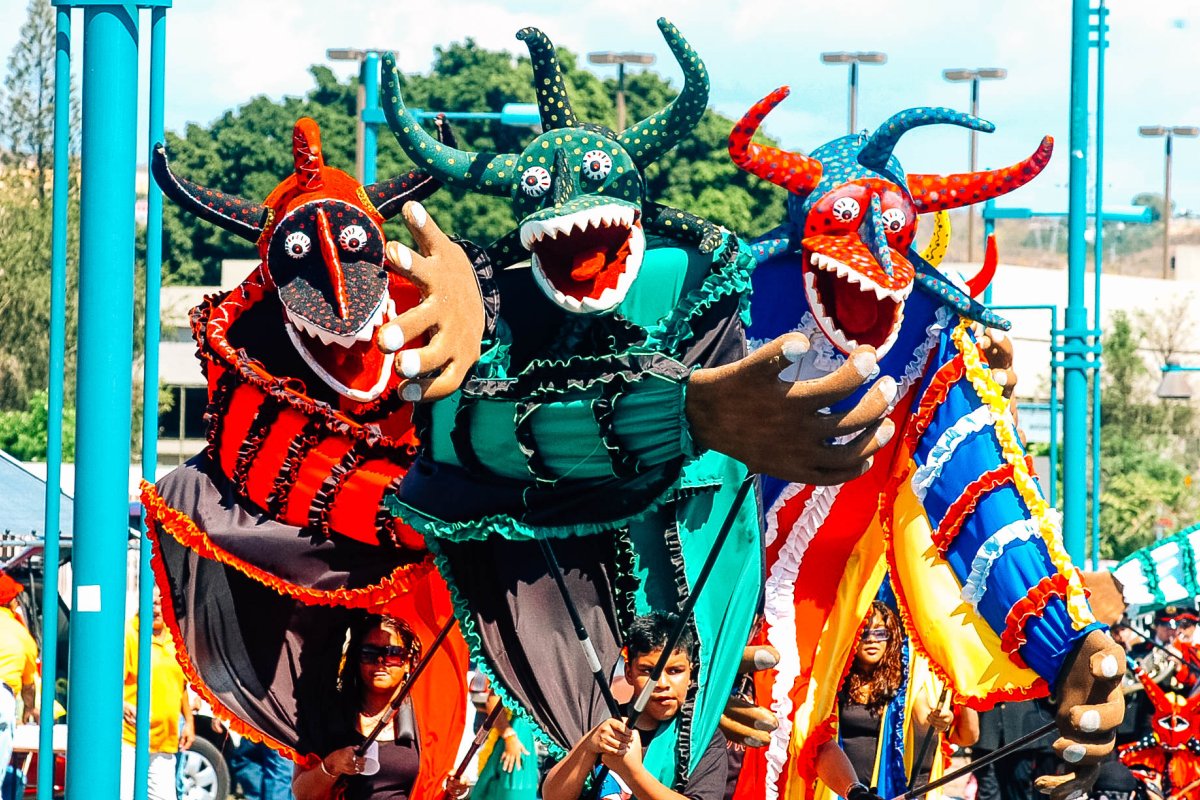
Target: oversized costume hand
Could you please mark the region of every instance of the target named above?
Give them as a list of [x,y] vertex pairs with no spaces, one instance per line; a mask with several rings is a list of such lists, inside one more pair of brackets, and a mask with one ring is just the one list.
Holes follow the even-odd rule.
[[1014,353],[1012,340],[1002,330],[987,327],[979,337],[978,342],[988,363],[992,370],[992,376],[1001,387],[1005,398],[1012,398],[1017,382],[1017,375],[1013,369]]
[[422,292],[421,302],[381,327],[377,335],[377,345],[385,353],[397,352],[406,344],[428,333],[428,342],[423,346],[404,350],[396,360],[396,369],[406,380],[401,389],[403,398],[411,402],[442,399],[457,390],[469,370],[480,357],[485,321],[483,299],[472,263],[464,250],[445,235],[419,203],[410,202],[403,208],[403,218],[419,251],[415,252],[400,242],[392,241],[387,244],[386,253],[389,267],[415,284]]
[[[871,347],[856,348],[839,370],[819,379],[791,382],[780,374],[810,349],[807,337],[795,332],[779,337],[740,361],[717,368],[696,370],[688,382],[686,412],[694,440],[703,448],[717,450],[743,462],[751,471],[768,474],[787,481],[819,485],[836,485],[860,476],[871,466],[871,456],[892,438],[896,426],[884,416],[898,389],[893,378],[883,376],[852,410],[830,414],[829,407],[849,396],[876,373],[877,357]],[[830,441],[848,436],[854,437],[837,445]]]
[[1105,631],[1090,632],[1065,664],[1058,682],[1058,698],[1056,719],[1061,736],[1053,744],[1055,750],[1065,761],[1078,767],[1074,773],[1061,776],[1045,776],[1036,780],[1038,789],[1051,795],[1054,800],[1063,800],[1088,790],[1096,779],[1097,763],[1112,751],[1115,739],[1114,730],[1124,718],[1124,702],[1120,685],[1124,674],[1124,652]]
[[[733,744],[751,747],[764,747],[770,743],[771,733],[780,725],[777,716],[769,710],[753,703],[736,694],[729,698],[719,722],[720,729],[727,740]],[[762,670],[774,668],[780,661],[779,652],[772,646],[749,646],[744,649],[739,676],[749,675]]]

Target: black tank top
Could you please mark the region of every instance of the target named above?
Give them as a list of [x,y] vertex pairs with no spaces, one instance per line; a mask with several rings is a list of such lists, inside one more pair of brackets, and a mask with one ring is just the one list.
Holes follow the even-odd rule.
[[345,800],[409,800],[419,769],[419,752],[416,726],[411,704],[405,703],[395,718],[396,741],[379,741],[378,755],[381,769],[375,774],[370,776],[358,775],[347,778]]

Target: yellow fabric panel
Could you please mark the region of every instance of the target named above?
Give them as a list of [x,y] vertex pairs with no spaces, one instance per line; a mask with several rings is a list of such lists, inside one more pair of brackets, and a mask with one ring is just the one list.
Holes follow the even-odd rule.
[[[789,747],[789,757],[795,759],[812,731],[836,714],[838,687],[853,655],[858,630],[866,616],[886,573],[884,554],[884,539],[877,514],[847,560],[836,600],[824,629],[809,678],[807,695],[797,707]],[[781,794],[781,800],[810,800],[806,776],[793,774],[788,776],[786,791]],[[819,780],[811,800],[825,800],[834,796]],[[841,565],[823,565],[823,568],[836,569]]]
[[[179,746],[179,731],[186,688],[186,678],[177,660],[175,649],[168,630],[164,630],[161,634],[152,636],[151,664],[150,751],[154,753],[176,753]],[[128,623],[125,642],[124,679],[123,695],[125,703],[137,707],[138,624],[135,617]],[[135,728],[123,723],[123,740],[131,745],[135,743]]]
[[961,599],[962,586],[948,563],[938,556],[932,542],[932,530],[925,512],[913,494],[908,480],[904,480],[895,503],[893,546],[896,573],[892,578],[900,589],[900,599],[914,630],[909,631],[916,641],[917,648],[949,677],[956,695],[973,699],[989,698],[999,693],[1022,692],[1031,688],[1038,677],[1031,669],[1018,667],[1001,649],[1000,637],[972,607]]
[[[906,710],[904,731],[905,775],[912,775],[914,761],[921,746],[921,738],[918,733],[913,712],[917,698],[923,695],[931,709],[940,697],[944,684],[933,672],[927,659],[910,646],[909,679],[906,701]],[[944,766],[940,755],[941,735],[930,742],[930,750],[935,753],[930,775],[930,781],[938,779],[944,774]],[[942,790],[936,790],[925,796],[937,800],[942,797]]]
[[23,685],[36,684],[38,652],[36,643],[25,626],[8,607],[0,607],[0,680],[10,688],[15,696],[19,697]]

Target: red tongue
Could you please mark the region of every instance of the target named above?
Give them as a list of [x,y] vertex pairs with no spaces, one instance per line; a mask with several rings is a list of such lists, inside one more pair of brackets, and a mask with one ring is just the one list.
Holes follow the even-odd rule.
[[599,274],[607,264],[607,253],[602,247],[594,250],[581,252],[574,256],[570,277],[573,281],[585,281],[590,280]]
[[846,332],[853,335],[868,332],[876,325],[880,309],[880,302],[873,292],[866,292],[839,286],[835,294],[836,316],[837,321]]

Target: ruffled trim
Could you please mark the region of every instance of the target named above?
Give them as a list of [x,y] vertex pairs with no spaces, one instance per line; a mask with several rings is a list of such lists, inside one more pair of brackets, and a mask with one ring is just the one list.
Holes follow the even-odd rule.
[[560,480],[561,476],[556,475],[548,468],[542,456],[532,425],[533,416],[540,407],[541,403],[516,401],[514,411],[514,432],[518,448],[524,457],[527,470],[535,483],[544,486],[552,486]]
[[490,515],[476,519],[449,522],[431,517],[394,496],[385,497],[383,501],[396,517],[403,519],[404,523],[426,537],[427,544],[431,536],[457,542],[476,540],[480,541],[495,536],[517,541],[531,540],[541,537],[563,538],[611,532],[628,527],[655,512],[665,503],[673,499],[673,492],[669,489],[657,497],[645,508],[633,514],[613,520],[555,526],[531,526],[505,514]]
[[447,585],[461,633],[467,645],[476,669],[487,677],[492,690],[499,696],[500,700],[511,715],[526,722],[530,727],[535,738],[545,745],[551,757],[557,760],[564,758],[568,751],[556,744],[500,680],[489,664],[482,641],[469,605],[464,598],[452,573],[449,562],[440,548],[436,538],[428,537],[427,543],[436,567]]
[[239,496],[248,498],[249,494],[247,486],[251,469],[258,454],[285,406],[282,402],[269,397],[260,406],[245,439],[238,449],[234,468],[230,478]]
[[622,528],[614,533],[612,538],[614,549],[614,563],[617,573],[614,582],[614,603],[617,620],[622,630],[629,630],[637,614],[637,593],[640,588],[640,582],[636,574],[636,556],[628,528]]
[[465,383],[462,391],[465,396],[474,398],[537,401],[547,401],[569,394],[576,394],[613,381],[622,381],[629,384],[654,376],[678,383],[686,381],[691,373],[691,368],[662,353],[627,352],[602,356],[572,356],[559,360],[534,360],[514,378],[487,379],[475,378]]
[[329,518],[335,499],[352,473],[367,460],[368,454],[357,447],[351,447],[331,469],[314,496],[308,510],[308,528],[328,540],[332,534]]
[[1012,464],[1005,464],[999,468],[989,471],[972,482],[947,510],[932,538],[940,558],[945,558],[946,554],[968,516],[972,514],[981,498],[986,494],[1005,484],[1011,484],[1014,480],[1013,475],[1015,468]]
[[732,295],[741,295],[740,313],[743,323],[748,324],[750,277],[757,263],[749,247],[733,234],[727,234],[720,253],[715,255],[712,270],[701,285],[682,298],[669,315],[647,331],[646,348],[679,354],[685,345],[695,334],[692,328],[693,321],[723,298]]
[[910,450],[915,450],[918,443],[930,426],[935,414],[945,400],[951,387],[963,377],[965,368],[961,358],[956,356],[938,369],[922,396],[908,430],[906,442]]
[[636,477],[648,469],[622,445],[615,431],[616,403],[627,391],[628,387],[627,381],[621,380],[604,384],[599,395],[591,403],[591,410],[596,423],[599,437],[609,457],[613,476],[624,479]]
[[[803,781],[807,789],[806,795],[811,797],[818,779],[816,769],[817,753],[821,746],[832,740],[837,733],[838,720],[836,710],[829,717],[820,723],[806,739],[798,751],[793,761],[793,777]],[[768,783],[768,793],[770,793],[773,783]]]
[[962,589],[961,596],[977,613],[979,604],[987,590],[987,580],[994,563],[1009,545],[1018,541],[1028,541],[1039,536],[1039,531],[1032,520],[1021,519],[1004,526],[986,539],[980,547],[972,561],[970,573]]
[[266,497],[266,509],[269,515],[276,519],[282,519],[290,493],[298,479],[301,466],[311,450],[322,438],[323,426],[320,420],[308,419],[297,435],[289,442],[285,457],[280,469],[272,484],[272,488]]
[[[264,733],[246,722],[231,711],[209,688],[192,662],[179,626],[170,591],[163,591],[161,595],[164,621],[175,646],[176,658],[192,689],[217,712],[217,716],[227,723],[230,729],[252,741],[267,745],[303,768],[313,768],[320,762],[320,755],[302,753]],[[151,566],[159,585],[166,588],[171,585],[162,562],[162,556],[157,536],[148,535],[153,551]],[[143,484],[143,503],[146,495],[147,484]],[[147,532],[154,531],[154,526],[150,525]]]
[[994,420],[991,409],[986,406],[980,406],[957,420],[948,428],[941,433],[929,453],[925,463],[914,470],[911,480],[912,489],[918,500],[923,502],[929,489],[940,476],[945,466],[953,456],[958,447],[973,435],[992,425]]
[[1067,591],[1063,599],[1073,626],[1078,632],[1097,622],[1088,604],[1082,580],[1063,545],[1057,512],[1049,507],[1042,495],[1040,487],[1033,476],[1008,409],[1008,401],[981,357],[978,347],[969,335],[969,321],[963,320],[950,335],[962,357],[965,367],[965,375],[985,405],[991,409],[995,417],[993,429],[1005,460],[1014,466],[1014,483],[1031,516],[1036,522],[1051,563],[1068,581]]
[[1026,666],[1018,651],[1027,641],[1024,628],[1029,619],[1041,615],[1052,598],[1057,598],[1065,602],[1069,592],[1071,582],[1068,575],[1059,573],[1045,577],[1011,608],[1006,618],[1005,629],[1001,637],[1001,648],[1022,666]]
[[[764,585],[764,616],[767,626],[767,641],[783,654],[796,652],[795,583],[804,556],[813,538],[824,523],[841,489],[841,485],[814,487],[791,530],[780,532],[787,537],[769,568]],[[776,668],[772,688],[771,709],[778,717],[779,725],[773,733],[765,755],[768,800],[774,800],[779,782],[785,775],[796,710],[789,692],[802,673],[797,655],[794,659],[785,657]],[[768,515],[768,526],[777,525],[777,511],[794,496],[785,492],[773,506],[773,513]]]
[[353,589],[320,590],[290,583],[231,554],[218,546],[185,514],[167,504],[153,485],[143,481],[141,485],[141,500],[148,520],[152,520],[157,527],[170,535],[181,545],[196,552],[199,556],[235,569],[244,575],[283,594],[306,604],[366,608],[382,604],[398,595],[408,592],[419,581],[423,580],[433,567],[432,559],[427,557],[418,563],[400,566],[387,577],[370,586]]

